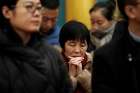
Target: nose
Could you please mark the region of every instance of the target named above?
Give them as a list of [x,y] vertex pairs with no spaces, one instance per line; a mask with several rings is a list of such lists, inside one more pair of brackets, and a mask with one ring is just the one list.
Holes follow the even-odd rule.
[[96,23],[95,25],[94,23],[93,28],[95,31],[99,29],[99,27]]
[[41,16],[41,15],[40,11],[36,10],[35,10],[33,14],[35,16]]
[[75,46],[75,54],[80,55],[81,53],[81,47],[79,46]]
[[52,27],[53,29],[53,24],[51,20],[48,20],[47,23],[47,27],[51,29]]

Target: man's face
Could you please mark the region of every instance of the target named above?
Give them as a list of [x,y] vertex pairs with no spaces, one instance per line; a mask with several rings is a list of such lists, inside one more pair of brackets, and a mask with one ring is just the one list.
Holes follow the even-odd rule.
[[41,28],[44,32],[48,32],[50,29],[54,28],[55,24],[56,26],[57,18],[59,13],[59,9],[50,9],[52,10],[45,8],[42,13],[42,17],[43,15],[42,19],[42,23]]
[[91,31],[93,32],[98,31],[104,31],[108,28],[109,28],[111,24],[109,23],[112,23],[103,16],[105,15],[102,15],[102,9],[99,9],[90,13],[90,18],[92,27]]

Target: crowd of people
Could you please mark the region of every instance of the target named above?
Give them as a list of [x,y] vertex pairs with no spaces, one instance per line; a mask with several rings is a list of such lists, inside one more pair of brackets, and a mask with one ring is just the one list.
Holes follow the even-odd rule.
[[[59,27],[57,24],[58,17],[60,9],[60,0],[0,0],[0,68],[0,93],[104,93],[128,93],[126,92],[135,93],[140,93],[139,67],[140,55],[139,57],[140,50],[139,45],[140,47],[140,0],[109,0],[101,2],[97,2],[90,8],[89,13],[91,25],[90,29],[83,23],[77,20],[71,20],[64,23],[62,27]],[[115,10],[117,7],[120,11],[122,18],[117,20],[114,17]]]

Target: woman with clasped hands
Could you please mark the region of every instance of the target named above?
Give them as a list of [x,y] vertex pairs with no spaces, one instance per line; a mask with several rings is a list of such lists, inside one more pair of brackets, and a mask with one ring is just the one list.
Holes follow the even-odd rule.
[[64,25],[61,30],[60,33],[59,41],[62,48],[62,55],[63,57],[69,72],[69,75],[73,85],[74,93],[90,93],[91,87],[90,89],[91,85],[90,81],[91,79],[91,74],[90,70],[91,60],[92,59],[90,54],[86,52],[89,42],[90,38],[89,37],[89,32],[85,25],[77,21],[71,20],[73,21],[70,21],[65,24]]

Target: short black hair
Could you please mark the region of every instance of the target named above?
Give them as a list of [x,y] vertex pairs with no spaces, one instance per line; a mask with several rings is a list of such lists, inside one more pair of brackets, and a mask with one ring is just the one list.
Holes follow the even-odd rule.
[[64,48],[65,42],[69,40],[80,40],[81,42],[86,40],[87,44],[89,45],[90,40],[90,36],[88,28],[82,23],[78,21],[72,20],[70,21],[69,21],[62,26],[59,36],[59,42],[61,47]]
[[138,0],[117,0],[118,4],[118,9],[119,7],[120,12],[122,15],[124,19],[128,19],[128,17],[125,12],[125,9],[124,9],[126,5],[136,5],[136,1]]
[[60,4],[59,0],[44,0],[43,3],[43,7],[49,9],[58,9],[60,5]]
[[89,13],[93,13],[92,12],[100,9],[104,9],[102,11],[102,15],[108,20],[112,20],[113,18],[114,13],[115,9],[115,2],[111,1],[105,1],[101,2],[94,3],[96,4],[94,5],[93,5],[89,11]]

